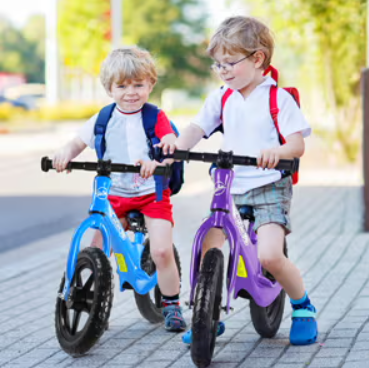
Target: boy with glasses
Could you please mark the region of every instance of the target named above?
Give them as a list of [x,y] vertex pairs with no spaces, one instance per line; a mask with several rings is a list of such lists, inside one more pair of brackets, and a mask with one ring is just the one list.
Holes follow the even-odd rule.
[[[172,153],[175,148],[186,150],[193,148],[203,137],[207,137],[222,126],[224,133],[222,151],[232,151],[236,155],[242,155],[258,157],[258,167],[234,166],[235,177],[231,190],[235,205],[248,205],[253,207],[255,218],[255,229],[258,234],[258,253],[261,264],[282,286],[290,298],[293,310],[290,340],[292,344],[301,345],[314,343],[317,338],[316,310],[308,296],[299,270],[284,254],[284,237],[291,232],[291,227],[289,215],[292,196],[292,177],[282,178],[280,171],[274,170],[280,159],[289,159],[301,157],[305,149],[304,138],[310,135],[311,129],[293,98],[289,93],[282,89],[276,90],[279,109],[278,119],[280,132],[276,129],[270,110],[270,90],[277,83],[270,77],[265,77],[264,72],[270,65],[274,47],[273,39],[268,28],[262,22],[250,17],[237,16],[225,20],[212,37],[207,51],[214,60],[213,68],[226,86],[211,93],[208,97],[202,109],[191,124],[173,144],[161,144],[163,151]],[[208,232],[203,247],[203,254],[212,247],[221,248],[226,239],[222,230],[213,228]],[[184,337],[184,342],[191,343],[191,330]],[[285,139],[285,144],[281,145],[279,139],[279,132]],[[223,324],[218,327],[218,335],[225,331]],[[225,94],[229,94],[226,104],[223,99]]]

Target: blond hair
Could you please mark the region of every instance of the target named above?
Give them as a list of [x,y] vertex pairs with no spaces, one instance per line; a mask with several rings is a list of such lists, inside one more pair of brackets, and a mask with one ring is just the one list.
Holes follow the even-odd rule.
[[129,80],[145,80],[147,77],[154,86],[157,81],[157,73],[154,61],[151,55],[148,51],[135,46],[131,46],[129,47],[123,47],[113,50],[107,57],[102,64],[100,74],[100,80],[106,91],[110,91],[112,83],[114,82],[119,84]]
[[220,49],[231,54],[240,53],[247,55],[257,51],[261,51],[265,54],[265,59],[261,68],[266,69],[270,64],[274,49],[274,40],[268,27],[255,18],[242,16],[234,16],[236,17],[231,17],[222,22],[211,39],[207,51],[210,56],[213,57],[216,50]]

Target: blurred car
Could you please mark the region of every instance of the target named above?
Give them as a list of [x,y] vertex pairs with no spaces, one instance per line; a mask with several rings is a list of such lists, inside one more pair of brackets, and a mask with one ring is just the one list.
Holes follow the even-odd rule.
[[26,110],[28,110],[28,105],[22,101],[9,99],[5,97],[2,95],[0,95],[0,105],[6,103],[10,104],[12,106],[22,108]]
[[25,107],[26,109],[31,110],[39,108],[44,102],[46,97],[46,89],[44,84],[30,83],[23,84],[5,89],[2,96],[10,101],[13,101],[9,103],[15,103]]

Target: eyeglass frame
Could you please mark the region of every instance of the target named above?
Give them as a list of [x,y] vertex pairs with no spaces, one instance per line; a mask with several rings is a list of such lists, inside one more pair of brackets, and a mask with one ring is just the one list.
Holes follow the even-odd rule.
[[239,63],[247,59],[253,55],[258,51],[256,50],[243,58],[235,62],[221,63],[216,63],[216,62],[211,65],[211,69],[217,72],[219,72],[223,69],[225,71],[229,71],[233,70],[234,66]]

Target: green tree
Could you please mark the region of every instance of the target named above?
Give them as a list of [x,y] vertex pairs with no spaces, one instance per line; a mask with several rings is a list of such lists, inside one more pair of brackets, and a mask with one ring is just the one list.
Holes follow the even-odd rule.
[[365,57],[366,41],[365,36],[366,0],[312,0],[308,1],[298,0],[281,0],[277,2],[269,0],[251,0],[253,10],[253,14],[269,18],[273,29],[277,36],[277,49],[280,41],[284,55],[279,54],[279,58],[284,60],[288,66],[292,66],[315,73],[316,77],[306,83],[315,83],[316,90],[322,90],[325,98],[327,110],[333,113],[335,124],[334,137],[340,144],[346,158],[350,161],[354,161],[357,157],[360,145],[360,114],[361,110],[360,95],[360,76],[361,70],[365,65]]
[[[155,90],[155,94],[160,94],[164,87],[178,88],[185,87],[198,89],[202,79],[208,76],[209,61],[205,54],[205,17],[201,0],[147,0],[143,1],[123,0],[123,44],[136,44],[151,51],[156,58],[160,78]],[[60,5],[60,12],[59,31],[62,47],[62,59],[67,66],[80,69],[93,75],[98,75],[101,63],[111,49],[110,33],[110,0],[91,0],[87,3],[82,0],[61,0]]]
[[28,82],[44,82],[44,43],[44,18],[40,16],[35,16],[30,19],[22,30],[15,28],[7,19],[0,19],[0,48],[1,52],[0,65],[0,71],[6,72],[21,73],[25,75]]

